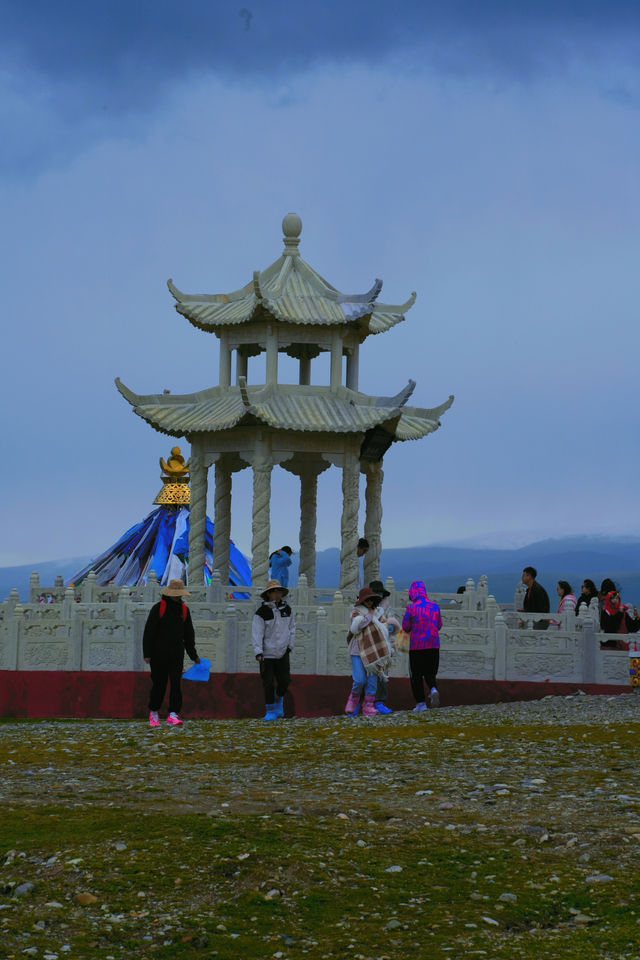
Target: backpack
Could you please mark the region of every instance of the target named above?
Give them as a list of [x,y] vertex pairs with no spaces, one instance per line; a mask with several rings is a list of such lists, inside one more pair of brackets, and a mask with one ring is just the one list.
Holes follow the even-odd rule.
[[[165,614],[167,605],[165,599],[161,597],[159,608],[159,615],[161,619]],[[186,622],[187,611],[187,607],[183,600],[181,604],[182,610],[182,620]]]

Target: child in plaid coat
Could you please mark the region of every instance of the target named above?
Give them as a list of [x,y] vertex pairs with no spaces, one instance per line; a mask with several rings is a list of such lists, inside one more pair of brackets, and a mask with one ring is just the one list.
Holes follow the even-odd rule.
[[364,698],[362,712],[363,716],[375,715],[377,711],[374,706],[378,667],[384,661],[389,661],[389,642],[385,640],[379,652],[380,656],[375,666],[373,662],[366,664],[362,656],[361,634],[368,625],[376,625],[382,637],[387,638],[387,628],[380,620],[383,612],[379,605],[382,598],[368,587],[363,587],[360,591],[352,614],[348,637],[349,641],[349,653],[351,657],[353,682],[351,692],[345,707],[345,714],[352,716],[357,715],[361,695],[364,689]]

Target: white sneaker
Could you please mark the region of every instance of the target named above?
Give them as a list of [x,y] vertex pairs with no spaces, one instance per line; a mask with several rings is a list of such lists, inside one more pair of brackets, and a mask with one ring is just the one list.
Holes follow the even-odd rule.
[[434,688],[431,692],[430,697],[430,704],[431,708],[436,708],[440,706],[440,700],[438,690]]
[[426,711],[427,707],[425,702],[420,702],[416,704],[417,705],[413,708],[412,712],[419,712]]

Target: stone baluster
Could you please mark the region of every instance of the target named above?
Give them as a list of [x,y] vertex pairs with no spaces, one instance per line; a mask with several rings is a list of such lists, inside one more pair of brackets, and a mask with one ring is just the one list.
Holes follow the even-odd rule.
[[38,602],[41,590],[40,589],[40,579],[37,571],[33,571],[30,575],[29,594],[29,602],[33,603]]
[[498,610],[495,616],[494,621],[494,680],[505,680],[507,672],[506,667],[507,626],[502,612]]
[[75,597],[74,588],[69,587],[64,590],[64,598],[62,602],[61,619],[70,619],[74,615],[75,605]]
[[324,608],[320,607],[316,609],[315,628],[315,669],[317,674],[326,675],[328,670],[328,630],[327,615]]
[[582,669],[582,682],[587,683],[596,683],[598,679],[597,674],[599,647],[595,629],[596,623],[591,615],[587,615],[582,622],[582,647],[581,651]]
[[485,609],[486,602],[488,595],[488,579],[486,575],[481,575],[478,584],[476,594],[477,592],[477,600],[479,601],[480,605],[479,609]]
[[10,592],[9,596],[5,602],[5,615],[4,619],[8,621],[15,617],[15,609],[20,601],[18,589],[14,588]]
[[139,604],[135,604],[132,610],[133,662],[133,670],[140,671],[148,668],[144,661],[143,650],[143,636],[146,619],[148,614],[146,608]]
[[221,581],[220,571],[213,569],[212,576],[210,584],[208,585],[206,598],[207,602],[215,604],[222,603],[225,599],[226,586]]
[[155,570],[151,570],[148,575],[147,582],[144,587],[143,596],[145,603],[155,603],[159,598],[161,588],[158,582],[157,575]]
[[117,599],[115,616],[117,621],[126,621],[129,619],[130,603],[130,587],[125,585],[120,588]]
[[296,609],[297,610],[305,608],[309,606],[309,590],[306,575],[304,574],[299,574],[297,587],[293,590]]
[[462,597],[462,609],[466,611],[476,610],[475,591],[475,583],[470,577],[466,582],[465,587],[465,591]]
[[494,626],[496,616],[500,609],[493,595],[488,595],[485,605],[486,625],[488,629],[492,629]]
[[229,605],[225,611],[225,671],[228,673],[237,673],[239,660],[239,629],[237,609],[233,605]]
[[97,584],[97,577],[95,571],[90,571],[83,581],[80,587],[81,599],[82,603],[92,603],[95,599],[95,592]]
[[522,609],[524,600],[524,597],[526,593],[526,588],[522,582],[519,582],[516,588],[514,595],[514,609],[517,611]]
[[23,625],[22,624],[22,616],[23,608],[19,603],[15,603],[11,612],[11,616],[8,616],[5,607],[5,621],[6,621],[4,642],[0,646],[0,669],[5,670],[15,670],[20,669],[19,657],[19,653],[21,645]]

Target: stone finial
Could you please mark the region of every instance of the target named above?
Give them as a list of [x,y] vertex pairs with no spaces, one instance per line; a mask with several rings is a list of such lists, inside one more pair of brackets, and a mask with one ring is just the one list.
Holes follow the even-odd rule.
[[289,212],[283,219],[282,224],[282,228],[284,236],[285,253],[294,256],[298,255],[299,238],[302,230],[302,222],[300,217],[295,213]]

